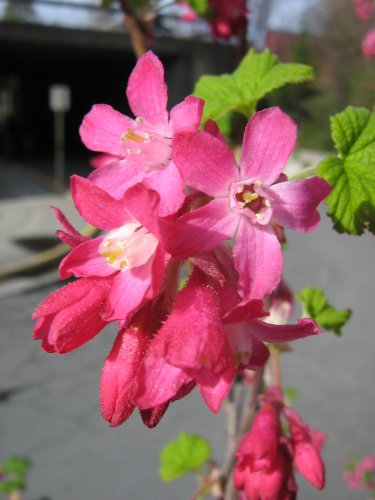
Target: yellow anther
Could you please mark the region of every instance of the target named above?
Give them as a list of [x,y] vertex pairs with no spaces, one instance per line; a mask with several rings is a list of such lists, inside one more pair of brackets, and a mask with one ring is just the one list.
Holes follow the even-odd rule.
[[133,129],[129,128],[127,131],[127,133],[124,133],[121,137],[122,141],[124,141],[124,142],[129,140],[138,143],[143,143],[147,140],[145,138],[140,135],[136,134]]
[[245,203],[249,203],[257,199],[260,196],[256,193],[244,192],[242,196]]

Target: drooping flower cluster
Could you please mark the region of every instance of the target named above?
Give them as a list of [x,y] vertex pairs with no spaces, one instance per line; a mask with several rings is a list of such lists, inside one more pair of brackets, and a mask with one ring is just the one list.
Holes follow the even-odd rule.
[[[375,12],[375,4],[373,0],[353,0],[354,5],[355,9],[355,14],[357,18],[361,21],[369,21]],[[362,40],[362,53],[366,59],[370,59],[375,57],[375,28],[371,28],[365,35]]]
[[330,186],[317,177],[291,182],[282,172],[296,140],[296,125],[279,108],[272,108],[255,114],[246,128],[239,167],[214,122],[209,122],[204,132],[200,131],[203,100],[189,96],[168,113],[166,88],[162,64],[151,51],[140,58],[128,81],[127,97],[135,118],[126,117],[107,105],[95,105],[84,119],[80,131],[83,142],[89,149],[102,154],[92,162],[95,168],[88,178],[72,176],[71,189],[75,205],[84,220],[101,230],[99,237],[87,238],[78,233],[59,210],[54,209],[62,228],[56,234],[72,248],[60,265],[61,279],[78,278],[42,301],[35,310],[35,335],[47,352],[66,353],[90,340],[111,322],[117,322],[119,333],[103,368],[100,391],[102,415],[113,426],[121,425],[137,407],[146,425],[155,426],[171,403],[185,396],[196,386],[210,410],[217,412],[230,389],[235,375],[246,369],[256,370],[264,366],[270,354],[265,343],[287,342],[320,333],[314,320],[302,319],[292,326],[266,323],[265,300],[280,282],[282,270],[281,240],[284,227],[306,232],[313,230],[319,223],[318,204],[329,194]]
[[[244,492],[247,498],[253,500],[288,500],[296,498],[297,486],[294,476],[293,463],[302,476],[316,488],[323,489],[325,480],[325,470],[320,451],[326,439],[324,434],[312,428],[304,422],[297,412],[291,407],[284,405],[282,394],[279,388],[275,386],[270,388],[266,394],[261,397],[262,405],[255,418],[250,430],[241,441],[236,454],[237,461],[234,473],[235,488],[240,492]],[[288,434],[285,430],[284,420],[288,427]]]
[[364,489],[370,492],[370,499],[375,497],[375,454],[370,454],[361,459],[360,461],[354,460],[350,463],[348,465],[347,469],[343,472],[343,476],[346,481],[348,485],[351,489]]

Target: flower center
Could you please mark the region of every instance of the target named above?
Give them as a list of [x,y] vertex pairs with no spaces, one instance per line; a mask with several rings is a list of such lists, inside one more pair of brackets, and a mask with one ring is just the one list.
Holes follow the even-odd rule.
[[241,181],[235,183],[232,185],[230,207],[237,213],[246,216],[252,220],[252,222],[264,225],[269,223],[272,213],[271,203],[267,197],[265,191],[262,187],[261,181]]
[[122,271],[141,266],[145,264],[155,252],[158,243],[158,239],[137,222],[133,221],[127,223],[119,228],[109,232],[102,242],[99,248],[99,252],[107,261],[110,266],[114,268]]
[[134,122],[134,126],[128,129],[122,134],[121,139],[124,143],[125,153],[127,158],[132,161],[141,161],[145,168],[149,170],[165,168],[169,163],[172,157],[171,134],[168,127],[150,124],[140,117],[137,117]]

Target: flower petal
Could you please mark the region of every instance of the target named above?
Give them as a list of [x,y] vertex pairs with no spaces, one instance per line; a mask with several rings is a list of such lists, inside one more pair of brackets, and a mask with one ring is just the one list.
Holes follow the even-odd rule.
[[231,150],[219,139],[206,132],[198,132],[194,134],[185,134],[176,136],[173,140],[173,159],[185,182],[190,186],[211,196],[228,196],[229,187],[231,183],[239,178],[239,170]]
[[277,286],[281,279],[282,265],[282,253],[280,244],[272,228],[267,225],[254,224],[245,217],[241,215],[233,251],[235,266],[239,274],[239,290],[244,299],[262,299],[273,291]]
[[63,354],[81,346],[101,331],[107,325],[102,316],[111,280],[87,278],[76,281],[49,295],[34,311],[33,318],[42,316],[42,321],[38,322],[35,328],[35,339],[43,339],[42,348],[47,347],[48,352],[56,352]]
[[202,99],[192,96],[188,96],[180,103],[173,107],[170,113],[170,124],[173,135],[180,133],[192,133],[198,131],[200,127],[204,103]]
[[169,224],[168,222],[162,223],[162,233],[165,239],[167,249],[170,254],[177,256],[189,256],[197,252],[204,252],[209,251],[216,247],[221,241],[231,239],[235,232],[238,224],[238,216],[230,212],[227,199],[215,199],[204,206],[186,214]]
[[332,189],[330,185],[323,179],[316,177],[307,179],[283,182],[274,185],[267,189],[273,210],[273,219],[281,226],[299,231],[308,232],[314,230],[320,222],[320,216],[317,210],[317,206],[326,198]]
[[125,271],[119,272],[114,278],[108,297],[108,305],[103,317],[106,321],[119,320],[128,320],[132,313],[142,305],[146,294],[150,286],[151,274],[150,270],[151,264],[149,260],[145,265]]
[[95,185],[105,191],[115,199],[121,199],[128,188],[139,182],[141,182],[145,175],[144,167],[138,163],[123,160],[117,162],[117,161],[99,168],[91,173],[88,178]]
[[91,239],[75,247],[60,263],[59,270],[61,279],[66,279],[71,275],[78,277],[101,276],[108,276],[117,271],[108,265],[106,260],[98,251],[100,245],[104,237],[98,237],[100,238]]
[[148,428],[152,428],[156,427],[165,413],[168,408],[170,403],[168,402],[162,404],[151,408],[145,409],[140,410],[141,417],[143,422]]
[[100,229],[110,230],[121,226],[130,219],[122,200],[117,200],[111,197],[108,193],[96,186],[88,180],[74,174],[71,178],[71,189],[73,200],[78,211],[83,218],[89,223]]
[[103,418],[109,422],[111,426],[118,426],[129,418],[135,407],[133,400],[137,388],[136,379],[136,375],[141,361],[150,339],[138,328],[134,326],[121,331],[118,335],[111,351],[104,364],[100,384],[100,397],[101,411]]
[[59,238],[69,246],[73,248],[83,242],[89,240],[89,237],[80,234],[69,222],[61,210],[53,206],[51,207],[54,212],[56,218],[61,225],[66,231],[57,230],[56,233]]
[[308,318],[299,319],[296,325],[272,325],[259,320],[255,320],[250,323],[251,329],[252,332],[261,339],[266,342],[271,342],[275,343],[288,342],[321,333],[321,330],[314,320]]
[[162,216],[167,216],[176,213],[181,207],[185,199],[184,187],[184,183],[179,172],[172,160],[167,167],[161,170],[153,170],[147,173],[143,182],[149,187],[158,192],[160,196],[159,215]]
[[115,110],[110,105],[101,104],[93,106],[90,112],[85,116],[79,131],[82,141],[88,149],[95,151],[117,156],[124,157],[124,146],[121,137],[127,129],[133,127],[133,120]]
[[138,59],[137,63],[129,78],[126,92],[129,104],[132,111],[136,117],[140,117],[153,124],[164,125],[168,125],[167,98],[167,88],[164,79],[164,70],[161,62],[156,55],[149,51]]
[[124,196],[124,205],[132,218],[137,221],[151,233],[157,236],[159,235],[158,212],[160,197],[156,191],[149,189],[142,183],[138,183],[127,190]]
[[271,185],[278,177],[282,171],[295,145],[297,130],[296,124],[284,113],[279,108],[275,107],[258,112],[251,118],[246,127],[244,137],[241,161],[241,179],[259,180],[263,182],[267,185]]
[[213,375],[209,370],[200,371],[200,372],[196,374],[197,384],[203,398],[208,408],[215,414],[219,412],[222,402],[228,396],[234,377],[234,366],[230,365],[227,370],[226,370],[218,376]]

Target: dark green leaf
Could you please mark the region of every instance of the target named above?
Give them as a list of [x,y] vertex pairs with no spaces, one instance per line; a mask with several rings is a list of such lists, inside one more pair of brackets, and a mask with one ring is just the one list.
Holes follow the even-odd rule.
[[326,180],[334,188],[326,200],[328,208],[328,213],[334,222],[334,228],[339,232],[344,232],[355,235],[361,235],[366,229],[375,234],[375,114],[365,109],[349,107],[341,113],[331,117],[331,132],[339,156],[331,156],[322,161],[318,168],[318,175]]
[[18,476],[22,476],[27,473],[31,466],[31,461],[25,457],[21,457],[13,456],[15,457],[10,457],[5,460],[1,466],[1,470],[2,470],[4,474],[13,474]]

